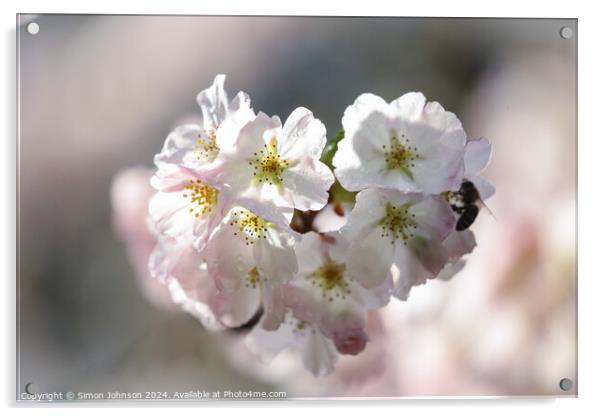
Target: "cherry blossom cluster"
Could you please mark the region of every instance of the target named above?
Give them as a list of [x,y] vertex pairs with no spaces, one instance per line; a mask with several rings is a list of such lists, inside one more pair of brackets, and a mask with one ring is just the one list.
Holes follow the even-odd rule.
[[[472,251],[476,244],[473,232],[454,230],[459,214],[452,207],[464,180],[475,184],[482,200],[494,194],[494,187],[478,175],[489,162],[491,147],[486,139],[468,140],[459,120],[435,102],[427,103],[422,93],[408,93],[389,103],[372,94],[363,94],[343,113],[341,134],[327,147],[326,127],[308,109],[299,107],[282,123],[279,117],[254,112],[247,94],[240,92],[230,101],[224,87],[225,75],[218,75],[211,86],[197,95],[202,117],[199,125],[182,125],[171,132],[154,160],[157,169],[150,181],[156,192],[149,201],[149,220],[158,241],[148,263],[151,276],[167,286],[175,303],[200,320],[208,330],[248,327],[247,346],[265,361],[287,348],[298,352],[305,367],[318,377],[333,372],[339,354],[355,355],[363,351],[369,342],[366,326],[368,312],[385,306],[392,296],[406,301],[411,288],[433,278],[450,279],[463,265],[462,257]],[[335,227],[319,227],[318,216],[329,213],[340,218]]]

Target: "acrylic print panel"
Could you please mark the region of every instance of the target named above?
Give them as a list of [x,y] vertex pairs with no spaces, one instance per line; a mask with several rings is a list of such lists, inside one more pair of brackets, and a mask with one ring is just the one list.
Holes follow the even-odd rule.
[[312,397],[519,396],[573,396],[577,395],[576,352],[576,20],[395,18],[55,15],[19,15],[18,20],[18,304],[17,400],[295,399]]

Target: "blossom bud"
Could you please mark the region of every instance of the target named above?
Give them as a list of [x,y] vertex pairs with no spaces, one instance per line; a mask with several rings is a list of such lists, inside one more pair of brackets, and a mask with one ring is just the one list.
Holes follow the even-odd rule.
[[338,331],[333,334],[333,340],[337,349],[341,354],[356,355],[364,350],[369,337],[362,328],[350,328]]

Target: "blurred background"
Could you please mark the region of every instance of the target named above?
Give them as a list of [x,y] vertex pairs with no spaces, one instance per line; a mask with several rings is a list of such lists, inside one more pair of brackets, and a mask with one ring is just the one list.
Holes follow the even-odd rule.
[[[29,383],[29,392],[72,391],[146,391],[229,390],[286,391],[289,397],[343,396],[386,397],[431,395],[554,396],[576,394],[576,108],[577,20],[393,18],[106,16],[80,15],[19,16],[19,164],[18,331],[17,394]],[[370,319],[370,342],[364,354],[340,360],[336,373],[316,381],[295,358],[283,353],[269,366],[258,364],[241,345],[239,333],[207,333],[195,319],[169,305],[162,289],[149,284],[138,261],[149,247],[132,252],[111,211],[111,182],[125,167],[140,166],[131,176],[142,178],[172,127],[199,116],[195,95],[210,84],[217,73],[227,73],[226,88],[232,96],[241,89],[251,96],[254,109],[286,118],[296,106],[309,107],[333,135],[340,129],[343,110],[362,92],[373,92],[390,101],[408,91],[419,91],[458,115],[470,137],[487,137],[493,144],[493,160],[483,175],[497,185],[497,194],[487,202],[497,219],[483,212],[473,228],[478,244],[464,270],[449,282],[434,281],[413,290],[406,303],[395,301]],[[558,388],[561,378],[570,378],[575,384],[567,393]],[[123,183],[132,205],[144,198]],[[25,26],[33,21],[39,24],[39,34],[28,35]],[[563,26],[573,29],[569,40],[560,35]]]

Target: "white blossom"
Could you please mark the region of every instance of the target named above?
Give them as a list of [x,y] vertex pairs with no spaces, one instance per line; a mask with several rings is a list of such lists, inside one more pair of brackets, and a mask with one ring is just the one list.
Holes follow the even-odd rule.
[[459,188],[464,172],[463,160],[466,135],[460,122],[454,114],[445,111],[439,103],[435,102],[426,103],[425,97],[420,93],[408,93],[389,103],[374,94],[361,94],[354,103],[346,109],[342,120],[345,136],[338,144],[338,149],[333,159],[336,177],[347,190],[356,191],[371,187],[388,188],[411,192],[438,193]]
[[320,210],[328,201],[328,190],[334,181],[334,176],[328,167],[319,160],[326,141],[326,131],[324,126],[309,110],[297,107],[282,126],[279,118],[275,116],[271,118],[260,112],[255,119],[247,124],[238,132],[230,131],[230,135],[222,140],[233,143],[229,149],[222,149],[216,162],[217,167],[212,168],[210,174],[222,183],[235,200],[240,201],[244,199],[246,207],[269,219],[272,206],[285,209]]

